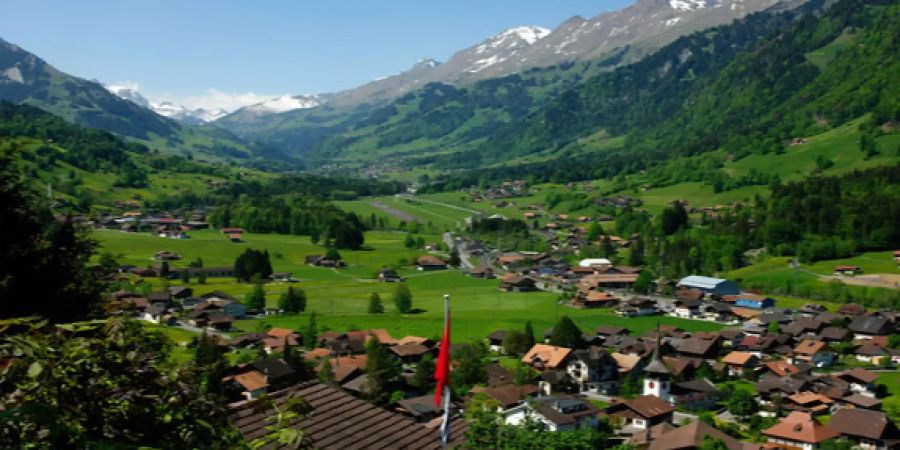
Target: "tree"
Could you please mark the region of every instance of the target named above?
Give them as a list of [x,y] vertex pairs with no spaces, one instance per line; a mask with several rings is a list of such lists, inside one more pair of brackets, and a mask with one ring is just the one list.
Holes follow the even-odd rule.
[[4,406],[4,414],[0,415],[0,448],[111,448],[140,446],[158,448],[231,448],[240,445],[240,435],[227,422],[227,411],[220,398],[198,384],[198,369],[189,365],[173,367],[168,361],[173,343],[160,332],[151,332],[136,322],[114,317],[103,323],[75,323],[58,327],[35,321],[18,320],[13,327],[25,332],[14,336],[6,329],[0,359],[11,362],[0,376],[0,393]]
[[195,350],[195,364],[202,367],[209,366],[213,364],[221,359],[222,353],[215,340],[207,334],[205,329],[197,340],[197,346]]
[[246,249],[242,254],[237,257],[234,264],[235,274],[238,281],[249,282],[256,277],[263,279],[268,279],[272,273],[272,268],[269,256],[268,251],[260,251],[252,249]]
[[326,358],[321,362],[321,367],[318,374],[318,378],[320,382],[331,385],[335,384],[335,376],[331,362],[330,358]]
[[698,450],[728,450],[729,448],[723,440],[711,437],[712,436],[704,436],[702,441],[700,445],[698,446]]
[[369,301],[368,312],[370,314],[384,314],[384,307],[381,301],[380,295],[376,292],[373,292],[370,297]]
[[487,350],[483,342],[479,341],[463,345],[457,350],[454,356],[456,364],[451,374],[453,388],[466,393],[470,387],[487,381],[487,373],[485,369],[485,359],[487,355]]
[[529,343],[529,350],[536,342],[535,336],[532,323],[530,320],[525,322],[524,333],[527,338]]
[[645,247],[644,239],[642,237],[638,237],[634,242],[631,248],[629,256],[629,266],[640,266],[644,265],[645,261],[644,259]]
[[327,249],[325,257],[330,260],[336,261],[340,261],[342,259],[342,255],[340,253],[336,248],[332,247],[331,247]]
[[648,270],[642,270],[639,274],[632,287],[633,290],[638,293],[646,294],[650,292],[653,286],[654,277],[652,273]]
[[185,284],[191,283],[190,282],[190,274],[188,269],[186,267],[181,273],[181,281]]
[[378,403],[385,402],[388,398],[389,387],[396,381],[400,374],[400,368],[399,361],[389,355],[387,350],[376,337],[372,337],[366,343],[366,361],[365,372],[367,376],[366,397],[371,401]]
[[170,269],[169,265],[167,261],[163,261],[160,266],[159,275],[163,279],[167,278],[170,273]]
[[207,278],[207,276],[205,272],[204,271],[200,271],[198,275],[198,283],[201,284],[206,284]]
[[415,248],[416,244],[415,240],[411,234],[407,234],[404,242],[404,246],[407,248],[411,249]]
[[436,383],[434,378],[435,370],[435,362],[433,356],[427,353],[416,366],[413,378],[411,382],[412,385],[422,392],[429,392],[434,389]]
[[317,332],[316,313],[312,312],[309,317],[309,321],[304,331],[303,336],[303,341],[304,345],[307,349],[311,349],[315,348],[318,343]]
[[408,287],[404,284],[398,284],[394,294],[394,303],[397,311],[403,314],[407,314],[411,312],[412,308],[412,295]]
[[266,302],[265,291],[261,281],[257,278],[251,291],[245,298],[244,303],[247,309],[259,311],[264,310],[266,306]]
[[508,331],[502,342],[503,347],[507,353],[515,355],[524,355],[533,345],[528,336],[523,332],[512,330]]
[[729,412],[743,419],[755,414],[759,411],[759,406],[752,394],[747,391],[742,389],[737,389],[730,397],[727,402],[727,408]]
[[592,222],[588,230],[586,238],[588,242],[593,242],[597,241],[600,237],[604,235],[603,227],[597,222]]
[[573,349],[583,346],[583,333],[573,321],[570,317],[563,315],[553,328],[550,340],[551,345],[566,347]]
[[461,259],[460,254],[456,246],[453,246],[450,253],[449,265],[453,267],[459,267],[461,264]]
[[767,329],[768,333],[771,334],[777,334],[781,332],[781,328],[779,323],[777,321],[773,321],[768,324]]
[[280,296],[278,303],[278,308],[286,313],[295,314],[305,311],[307,300],[304,290],[299,289],[295,289],[292,287],[288,287],[287,291]]

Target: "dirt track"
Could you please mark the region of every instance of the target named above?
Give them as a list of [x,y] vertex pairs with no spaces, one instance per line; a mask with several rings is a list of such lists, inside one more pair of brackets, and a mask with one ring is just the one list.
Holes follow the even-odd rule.
[[369,204],[374,207],[379,209],[384,212],[399,219],[407,222],[420,221],[419,218],[410,214],[391,207],[379,201],[370,201]]

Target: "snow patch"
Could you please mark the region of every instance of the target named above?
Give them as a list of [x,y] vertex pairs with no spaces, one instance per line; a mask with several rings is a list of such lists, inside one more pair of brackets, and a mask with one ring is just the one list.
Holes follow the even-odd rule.
[[669,0],[669,4],[673,9],[681,11],[694,11],[694,10],[706,8],[708,5],[706,0]]
[[14,66],[7,69],[3,72],[3,76],[8,79],[12,81],[20,83],[24,83],[24,79],[21,72],[19,68]]
[[307,109],[317,107],[324,103],[323,99],[316,95],[309,95],[287,96],[280,96],[248,107],[246,108],[252,111],[266,113],[279,113],[299,109]]
[[665,21],[665,25],[667,28],[675,25],[681,21],[682,21],[682,17],[675,17]]

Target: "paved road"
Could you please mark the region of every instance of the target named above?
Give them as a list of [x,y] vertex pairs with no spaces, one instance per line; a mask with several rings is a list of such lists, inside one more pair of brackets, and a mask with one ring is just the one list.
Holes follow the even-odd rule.
[[443,239],[449,250],[455,246],[459,254],[461,261],[461,267],[464,269],[471,269],[475,267],[470,260],[471,254],[470,256],[468,252],[465,244],[462,240],[458,244],[454,239],[453,234],[449,232],[445,232],[443,235]]

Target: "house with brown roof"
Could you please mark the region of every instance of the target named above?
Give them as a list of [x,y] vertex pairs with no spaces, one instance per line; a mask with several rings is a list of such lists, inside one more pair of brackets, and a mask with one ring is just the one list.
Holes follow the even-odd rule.
[[721,441],[728,450],[743,450],[743,445],[739,441],[723,432],[701,421],[697,420],[678,428],[673,428],[655,437],[651,442],[647,450],[690,450],[699,448],[703,443],[705,438],[708,437]]
[[400,344],[392,346],[388,348],[404,366],[414,365],[421,361],[423,357],[432,352],[431,348],[415,343],[410,343],[408,344]]
[[672,345],[676,348],[677,356],[699,358],[709,360],[715,360],[718,356],[718,352],[721,347],[721,340],[717,338],[715,339],[707,339],[692,338],[680,340]]
[[447,263],[439,258],[431,255],[423,255],[417,259],[416,264],[417,269],[421,271],[446,270],[447,268]]
[[539,371],[548,370],[553,370],[564,367],[567,360],[572,353],[572,349],[565,347],[556,346],[545,344],[535,344],[525,355],[521,361],[526,364]]
[[837,314],[847,316],[855,316],[865,314],[866,310],[863,306],[858,304],[852,303],[848,303],[843,305],[837,310]]
[[773,448],[789,450],[814,450],[823,442],[838,437],[839,433],[820,423],[810,414],[798,411],[794,411],[773,426],[762,431],[767,440],[766,448]]
[[598,424],[598,416],[599,410],[588,402],[572,396],[545,396],[535,398],[528,402],[505,411],[503,415],[505,424],[516,426],[524,423],[530,419],[543,423],[546,430],[551,431],[564,431],[582,428],[596,428]]
[[791,363],[803,362],[815,367],[827,367],[833,364],[836,354],[825,341],[803,340],[794,348],[791,358]]
[[742,376],[748,370],[755,370],[759,365],[759,358],[754,354],[749,352],[733,351],[724,357],[722,361],[725,365],[727,372],[729,376],[737,377]]
[[500,277],[501,283],[500,290],[507,292],[527,292],[536,291],[537,289],[535,280],[529,277],[514,273],[508,273]]
[[875,383],[879,377],[879,373],[860,368],[855,368],[835,373],[831,375],[848,383],[851,392],[871,397],[875,397]]
[[773,360],[765,363],[763,368],[776,376],[781,378],[796,375],[802,373],[801,368],[785,360]]
[[853,276],[862,273],[862,269],[858,266],[852,265],[835,265],[833,271],[835,276],[842,276],[840,275],[849,276]]
[[227,376],[221,380],[225,383],[233,383],[241,391],[241,395],[247,400],[254,399],[266,394],[268,387],[267,375],[249,366],[235,374]]
[[671,423],[675,407],[667,402],[653,395],[644,395],[634,399],[622,400],[618,400],[604,410],[605,415],[623,420],[624,425],[623,430],[631,429],[636,431],[647,429],[665,422]]
[[519,386],[507,383],[503,385],[492,387],[483,387],[479,386],[473,387],[470,391],[471,394],[476,395],[481,394],[497,402],[498,406],[498,412],[503,412],[522,403],[522,402],[539,394],[539,389],[536,385],[528,384]]
[[782,405],[786,410],[798,411],[808,413],[813,415],[826,414],[831,411],[834,401],[828,397],[818,393],[806,391],[791,395],[786,397]]
[[844,408],[836,411],[829,422],[829,427],[845,438],[853,442],[861,448],[868,450],[884,450],[900,448],[900,431],[895,423],[882,412],[856,408]]
[[581,308],[609,308],[617,306],[621,300],[618,296],[605,291],[592,290],[583,294],[580,292],[572,302],[573,306]]
[[872,339],[877,336],[887,336],[896,332],[896,325],[885,317],[879,316],[857,316],[852,319],[847,328],[854,333],[854,340],[859,340]]

